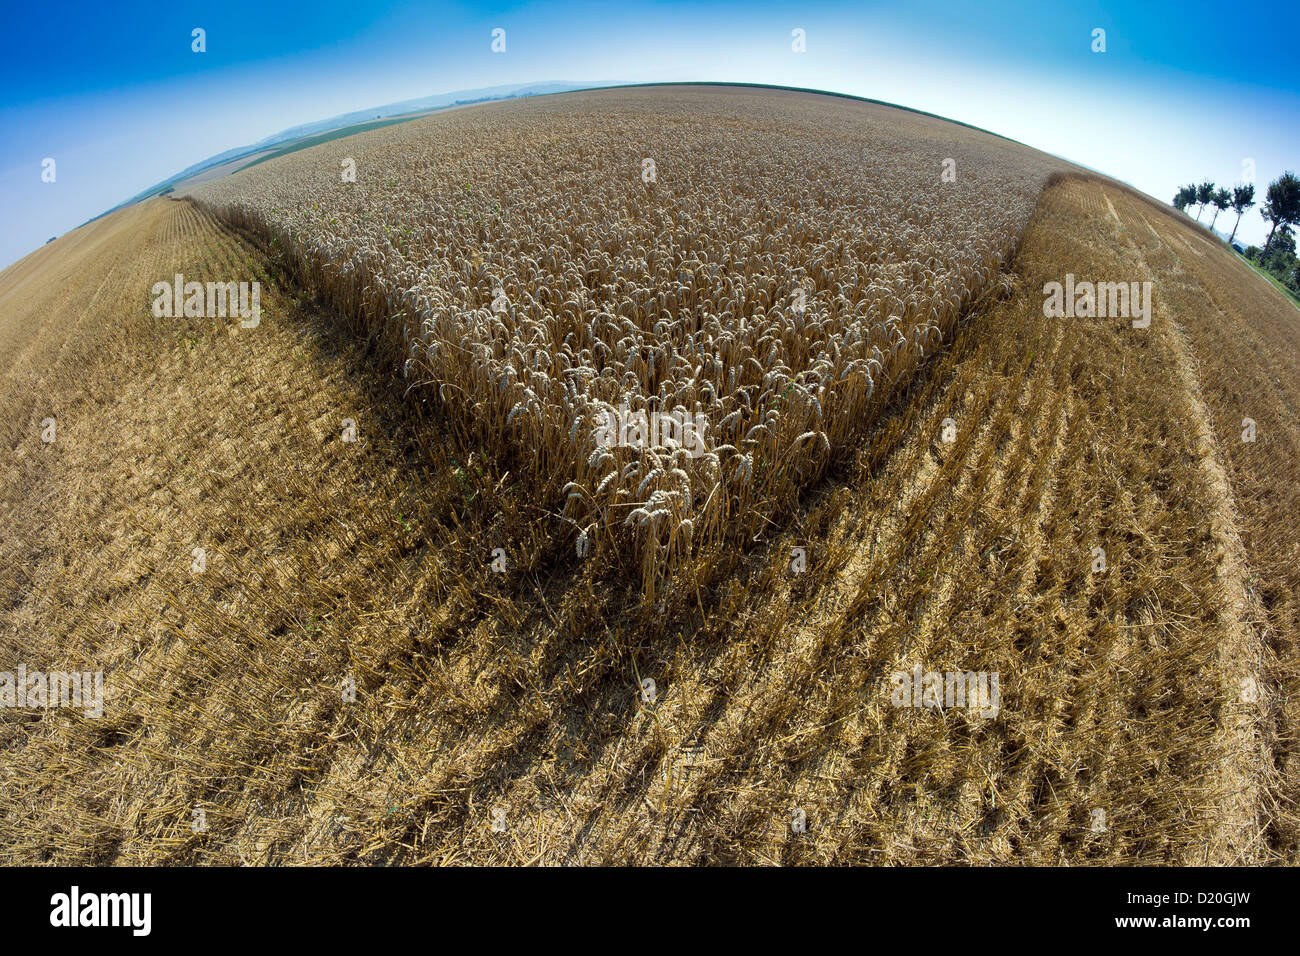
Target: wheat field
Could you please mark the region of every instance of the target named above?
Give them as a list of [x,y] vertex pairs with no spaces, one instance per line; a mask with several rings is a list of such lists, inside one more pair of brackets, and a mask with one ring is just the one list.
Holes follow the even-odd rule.
[[[0,712],[0,860],[97,864],[1088,864],[1295,863],[1300,856],[1296,809],[1295,475],[1296,311],[1187,218],[1118,184],[976,130],[874,104],[782,91],[677,87],[574,94],[460,110],[296,152],[171,199],[152,200],[90,224],[0,273],[0,406],[10,452],[0,473],[0,666],[104,668],[106,714]],[[1154,284],[1151,327],[1121,319],[1044,319],[1043,287],[1067,274]],[[151,315],[149,287],[180,272],[201,281],[262,280],[263,323]],[[997,674],[997,711],[896,706],[890,677],[916,670]],[[708,452],[692,458],[681,443],[603,448],[597,422],[625,404],[633,412],[701,411]],[[58,419],[58,441],[40,440],[46,417]]]
[[[313,150],[192,191],[231,221],[286,242],[296,272],[378,339],[401,337],[407,379],[435,391],[442,406],[486,445],[509,447],[545,502],[561,498],[566,528],[584,557],[632,553],[649,602],[672,565],[748,540],[870,430],[875,418],[976,299],[994,288],[1047,174],[1065,165],[977,132],[952,142],[952,125],[916,116],[880,135],[879,107],[845,108],[831,97],[694,88],[687,92],[636,90],[552,97],[538,103],[494,105],[350,138],[345,158],[356,164],[356,182],[343,181],[339,162]],[[601,422],[621,411],[702,421],[698,454],[674,440],[615,445],[598,440]],[[956,172],[952,182],[942,179],[945,159]]]

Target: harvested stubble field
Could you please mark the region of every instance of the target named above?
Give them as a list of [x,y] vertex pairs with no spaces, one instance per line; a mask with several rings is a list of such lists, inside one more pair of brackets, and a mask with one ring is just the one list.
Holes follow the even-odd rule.
[[[614,863],[619,862],[950,863],[1297,862],[1296,627],[1297,316],[1291,305],[1177,212],[1020,146],[938,120],[853,101],[774,91],[670,88],[579,94],[458,111],[301,151],[196,190],[198,201],[153,200],[82,228],[0,274],[3,426],[0,667],[105,669],[106,713],[0,711],[0,860],[96,863]],[[1122,319],[1044,319],[1042,286],[1067,274],[1155,284],[1155,317],[1147,330]],[[179,272],[199,280],[263,279],[263,324],[150,315],[150,286]],[[592,447],[598,414],[623,403],[706,413],[709,451]],[[893,706],[889,675],[914,668],[998,673],[999,714]],[[357,160],[357,183],[338,180],[342,157]],[[41,443],[44,417],[58,418],[59,440]],[[1258,422],[1258,441],[1241,442],[1242,417]],[[358,422],[358,442],[340,441],[342,419]],[[207,550],[206,571],[190,571],[194,546]]]

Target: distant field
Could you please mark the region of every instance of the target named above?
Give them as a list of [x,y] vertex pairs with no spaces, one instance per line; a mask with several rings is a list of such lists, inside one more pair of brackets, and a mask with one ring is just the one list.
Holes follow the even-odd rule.
[[[267,151],[246,164],[244,168],[319,145],[354,135],[359,133],[395,125],[411,121],[414,116],[403,116],[366,122],[291,141],[284,145]],[[189,185],[198,185],[197,181]]]
[[[863,863],[1298,863],[1297,638],[1300,346],[1295,310],[1219,243],[1208,243],[1174,212],[1120,185],[971,128],[850,100],[768,90],[666,87],[572,94],[458,110],[296,150],[171,199],[150,200],[69,233],[0,274],[0,426],[11,450],[0,467],[0,667],[104,669],[106,713],[0,711],[0,861],[36,863]],[[262,281],[263,322],[152,315],[151,286],[180,272],[196,281]],[[1154,319],[1043,317],[1045,284],[1078,279],[1153,283]],[[598,416],[625,403],[634,411],[702,410],[708,450],[691,458],[679,442],[601,444]],[[998,706],[901,707],[894,674],[996,674]],[[356,158],[357,183],[339,180],[343,156]]]

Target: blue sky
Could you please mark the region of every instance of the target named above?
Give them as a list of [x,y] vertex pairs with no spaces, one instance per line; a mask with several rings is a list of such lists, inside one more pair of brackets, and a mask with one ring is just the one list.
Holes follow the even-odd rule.
[[[726,80],[818,88],[882,99],[972,123],[1103,171],[1167,201],[1181,183],[1208,178],[1225,185],[1241,180],[1243,159],[1255,161],[1257,196],[1285,169],[1300,170],[1300,83],[1294,51],[1300,17],[1296,4],[969,2],[736,3],[620,2],[416,3],[369,0],[295,2],[63,3],[8,5],[0,50],[0,267],[196,161],[295,125],[370,106],[460,89],[551,80],[631,81]],[[1239,236],[1258,242],[1267,230],[1254,209],[1243,218]],[[207,53],[191,52],[191,29],[206,29]],[[506,29],[506,53],[491,53],[491,30]],[[791,52],[791,29],[806,31],[807,53]],[[1106,53],[1091,52],[1093,29],[1106,30]],[[55,183],[40,179],[45,156],[58,163]]]

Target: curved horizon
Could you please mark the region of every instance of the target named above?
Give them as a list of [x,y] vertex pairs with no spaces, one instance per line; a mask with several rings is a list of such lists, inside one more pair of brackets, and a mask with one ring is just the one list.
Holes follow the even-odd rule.
[[[428,7],[400,0],[356,10],[341,0],[273,7],[238,0],[219,11],[191,3],[164,10],[136,1],[108,11],[82,2],[11,11],[0,58],[5,95],[0,107],[0,207],[10,227],[0,241],[0,268],[208,158],[317,119],[458,91],[571,80],[616,85],[723,83],[801,90],[868,100],[971,126],[1102,173],[1168,204],[1182,183],[1210,179],[1227,186],[1253,174],[1258,201],[1270,181],[1300,163],[1300,93],[1285,40],[1300,20],[1293,11],[1278,11],[1246,55],[1205,51],[1205,24],[1232,23],[1236,9],[1208,2],[1143,4],[1116,8],[1090,1],[1051,11],[1020,2],[994,2],[975,11],[933,0],[898,10],[881,3],[828,3],[795,11],[771,2],[691,4],[634,0],[612,11],[593,3],[524,2],[498,6],[469,2]],[[1242,217],[1239,238],[1258,244],[1268,231],[1256,208]],[[505,30],[505,51],[491,51],[494,29]],[[44,160],[56,161],[56,181],[42,181]],[[204,51],[193,51],[192,30],[204,29]],[[1095,31],[1104,29],[1105,51],[1093,52]],[[792,50],[794,30],[802,31],[803,52]]]

